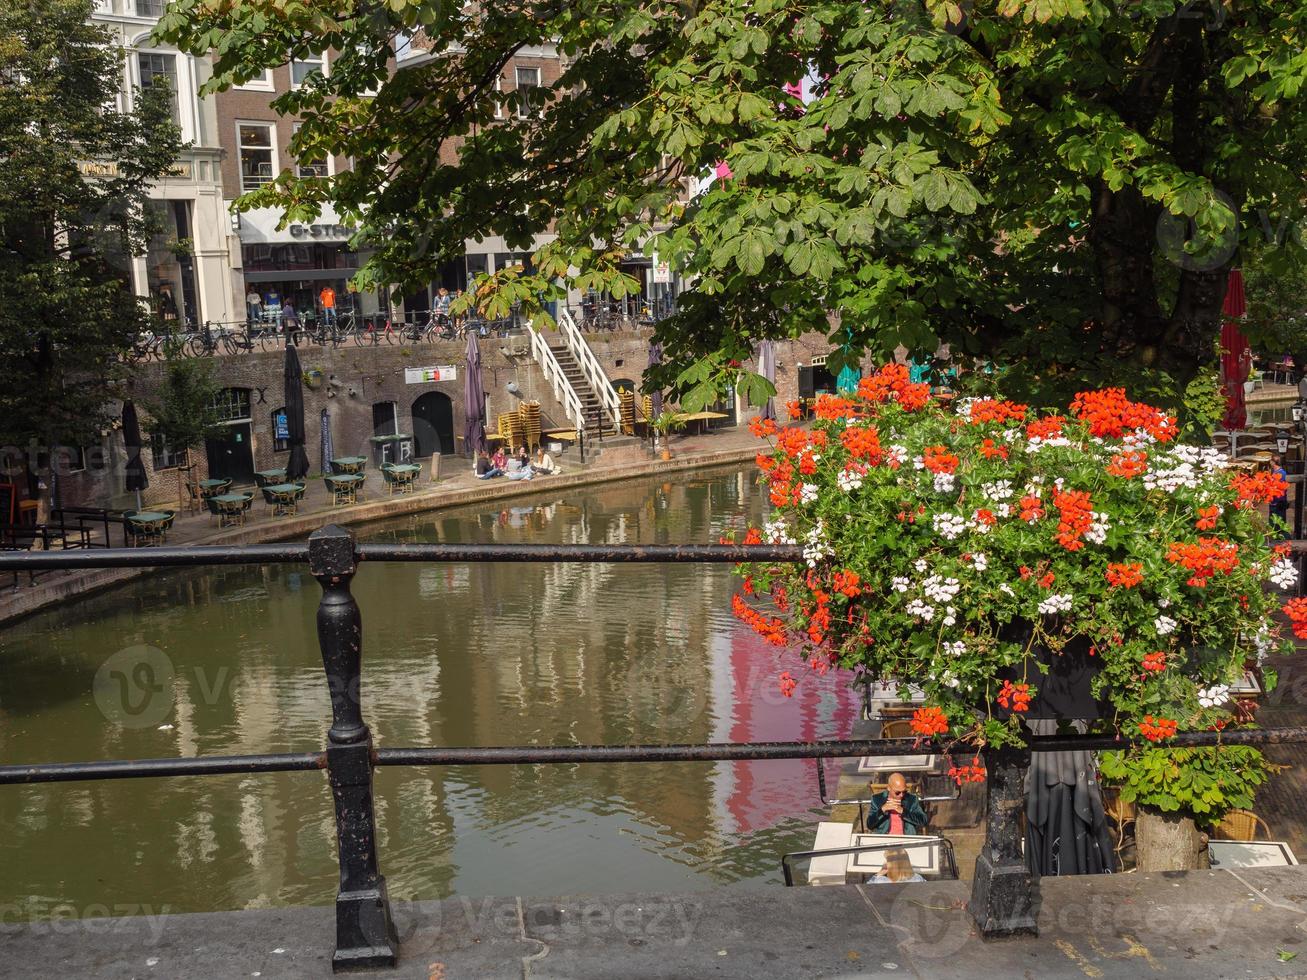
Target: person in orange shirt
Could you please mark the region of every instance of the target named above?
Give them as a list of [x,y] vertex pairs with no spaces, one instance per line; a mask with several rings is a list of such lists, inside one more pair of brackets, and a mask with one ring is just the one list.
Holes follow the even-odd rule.
[[334,289],[329,285],[323,287],[319,294],[319,300],[323,313],[323,319],[325,324],[334,324],[336,321],[336,295]]

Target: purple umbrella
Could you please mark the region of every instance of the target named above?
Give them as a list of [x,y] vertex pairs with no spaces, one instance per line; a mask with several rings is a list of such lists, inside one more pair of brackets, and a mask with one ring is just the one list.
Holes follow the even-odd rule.
[[[759,374],[774,385],[775,381],[775,353],[773,341],[764,340],[759,343],[757,355]],[[769,397],[763,405],[760,415],[763,419],[775,419],[776,417],[773,398]]]
[[486,449],[485,424],[485,400],[481,372],[481,357],[475,332],[469,330],[465,358],[465,374],[464,395],[466,419],[465,426],[465,442],[469,451],[473,456]]

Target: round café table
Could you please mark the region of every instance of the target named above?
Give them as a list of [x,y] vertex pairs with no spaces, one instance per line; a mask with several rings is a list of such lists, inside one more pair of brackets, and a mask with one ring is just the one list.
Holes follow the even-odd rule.
[[218,494],[212,498],[219,507],[220,515],[220,526],[227,526],[244,523],[244,511],[245,505],[250,498],[243,494],[237,493]]
[[264,489],[273,495],[275,502],[273,510],[274,516],[282,516],[295,513],[298,498],[303,492],[303,485],[288,483],[266,486]]
[[333,506],[357,503],[357,493],[364,481],[364,476],[360,474],[341,474],[332,476],[326,478],[327,484],[333,495]]
[[343,475],[350,474],[357,474],[366,466],[367,458],[360,456],[350,456],[330,459],[331,464],[335,473]]
[[231,486],[232,482],[230,479],[207,479],[199,481],[198,485],[203,496],[208,497],[224,492]]
[[[126,518],[129,524],[138,525],[134,530],[134,537],[138,539],[143,536],[149,536],[149,529],[167,521],[170,515],[159,512],[141,511]],[[146,534],[142,535],[143,530]]]
[[270,470],[256,471],[254,475],[258,478],[260,487],[286,482],[287,472],[285,469],[268,469]]

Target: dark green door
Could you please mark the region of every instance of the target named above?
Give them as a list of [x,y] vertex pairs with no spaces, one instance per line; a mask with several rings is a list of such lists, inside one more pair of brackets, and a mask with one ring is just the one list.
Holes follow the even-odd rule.
[[236,483],[254,483],[254,469],[250,437],[251,427],[249,421],[229,424],[219,437],[206,440],[209,477],[215,479],[229,479]]

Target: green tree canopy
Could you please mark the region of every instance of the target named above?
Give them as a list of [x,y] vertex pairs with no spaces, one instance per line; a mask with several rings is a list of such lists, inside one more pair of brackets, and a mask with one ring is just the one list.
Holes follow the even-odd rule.
[[[7,445],[83,443],[93,440],[106,424],[107,403],[118,390],[120,356],[149,322],[130,285],[130,256],[145,249],[145,189],[175,161],[179,146],[167,91],[139,92],[129,113],[115,107],[122,79],[122,57],[106,30],[89,24],[91,0],[30,0],[0,5],[0,442]],[[82,172],[87,163],[97,164],[98,177]]]
[[[507,275],[485,302],[534,304],[555,294],[556,282],[624,289],[618,259],[636,248],[668,260],[691,283],[678,315],[658,327],[665,351],[664,377],[708,389],[762,337],[794,336],[838,318],[833,344],[885,354],[899,344],[924,353],[941,341],[1009,367],[1009,388],[1052,401],[1086,383],[1120,382],[1172,402],[1214,354],[1228,267],[1263,232],[1260,214],[1295,220],[1302,212],[1307,3],[1291,0],[634,0],[469,4],[400,0],[385,3],[178,0],[159,26],[163,36],[193,51],[216,52],[215,86],[247,80],[273,64],[330,48],[341,52],[329,74],[279,98],[279,108],[305,117],[296,149],[352,156],[355,169],[329,178],[283,176],[249,202],[284,206],[301,221],[328,199],[361,225],[360,242],[376,250],[362,275],[370,283],[424,283],[469,240],[498,233],[519,250],[547,231],[558,239],[534,253],[532,273]],[[496,92],[496,81],[511,56],[553,43],[565,58],[563,77],[546,92]],[[397,38],[431,53],[388,77],[386,58]],[[810,76],[816,97],[805,106],[783,87]],[[721,160],[734,174],[702,190],[697,184]]]

